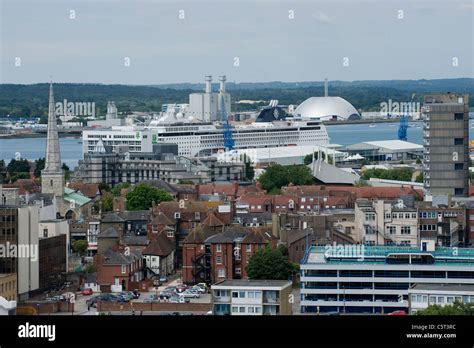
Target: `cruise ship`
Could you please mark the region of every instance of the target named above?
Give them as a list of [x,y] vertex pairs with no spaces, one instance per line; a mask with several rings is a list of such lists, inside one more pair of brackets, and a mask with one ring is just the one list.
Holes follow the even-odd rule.
[[[100,139],[105,146],[111,146],[113,151],[119,146],[127,145],[130,152],[153,152],[153,144],[168,143],[174,143],[178,145],[178,155],[192,157],[210,155],[224,149],[224,124],[220,122],[209,123],[197,122],[187,122],[182,119],[175,119],[171,122],[164,122],[160,119],[151,121],[149,125],[137,126],[115,126],[110,129],[98,130],[83,130],[83,153],[94,153]],[[233,140],[235,144],[234,149],[244,149],[287,146],[314,145],[325,145],[329,143],[329,138],[325,127],[319,118],[306,118],[289,116],[282,108],[276,105],[264,108],[253,123],[236,125],[231,127]]]

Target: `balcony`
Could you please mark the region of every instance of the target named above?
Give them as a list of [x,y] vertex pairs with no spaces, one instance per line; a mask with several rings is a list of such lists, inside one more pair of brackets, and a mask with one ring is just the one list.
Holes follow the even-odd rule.
[[277,297],[264,297],[263,299],[263,303],[266,304],[278,304],[280,303],[280,299]]

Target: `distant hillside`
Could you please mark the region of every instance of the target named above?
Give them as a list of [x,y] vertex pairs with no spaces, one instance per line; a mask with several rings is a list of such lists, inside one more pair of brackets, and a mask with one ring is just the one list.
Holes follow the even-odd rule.
[[[105,115],[107,101],[115,101],[120,112],[139,111],[159,111],[163,103],[188,103],[188,94],[203,89],[205,84],[189,84],[185,83],[147,86],[88,84],[55,84],[55,97],[56,101],[66,100],[76,102],[95,102],[97,108],[96,115]],[[443,92],[470,93],[470,106],[474,107],[474,78],[460,78],[458,79],[415,80],[361,81],[330,81],[329,88],[329,94],[333,96],[340,96],[348,100],[358,109],[365,111],[378,110],[380,103],[391,99],[395,101],[410,101],[412,93],[416,93],[415,101],[421,101],[422,95],[429,92]],[[295,82],[227,83],[226,88],[231,94],[233,102],[246,99],[257,100],[263,100],[278,99],[280,104],[284,105],[300,103],[310,96],[323,96],[323,82],[318,80],[313,82]],[[9,115],[17,117],[43,116],[47,114],[48,90],[48,84],[19,85],[15,84],[1,84],[0,89],[0,118]],[[241,104],[232,104],[232,111],[239,111],[247,110],[256,106]],[[215,83],[214,90],[219,89]]]

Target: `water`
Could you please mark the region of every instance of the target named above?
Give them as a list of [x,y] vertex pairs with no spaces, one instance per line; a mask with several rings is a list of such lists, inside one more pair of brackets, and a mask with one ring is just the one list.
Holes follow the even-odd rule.
[[[0,139],[0,159],[4,159],[7,164],[13,158],[15,158],[15,153],[19,152],[21,157],[32,161],[45,156],[46,144],[46,137],[40,138],[20,138]],[[78,164],[78,160],[82,158],[82,144],[80,143],[81,139],[70,137],[60,138],[61,160],[72,169]]]
[[[378,123],[373,127],[369,127],[369,124],[334,125],[326,127],[332,144],[349,145],[365,141],[388,140],[394,140],[398,138],[398,122],[394,123]],[[27,138],[5,139],[0,139],[0,158],[8,162],[15,157],[15,152],[20,152],[22,158],[30,160],[34,160],[45,156],[46,138]],[[77,164],[79,159],[82,159],[82,145],[77,138],[68,137],[66,138],[60,138],[61,158],[72,170]],[[408,141],[415,143],[422,144],[423,138],[422,122],[417,122],[415,126],[408,129]],[[470,139],[474,139],[474,129],[470,127]]]
[[[328,133],[330,138],[330,143],[344,145],[349,145],[367,141],[394,140],[398,139],[398,131],[399,125],[398,121],[393,123],[376,123],[374,127],[369,127],[369,124],[358,124],[336,125],[331,125],[326,127]],[[423,144],[423,135],[422,122],[416,122],[413,127],[409,127],[407,133],[407,141],[419,144]]]

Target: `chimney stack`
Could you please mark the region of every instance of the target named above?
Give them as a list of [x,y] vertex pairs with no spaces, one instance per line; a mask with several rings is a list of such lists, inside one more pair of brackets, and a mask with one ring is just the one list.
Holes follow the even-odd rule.
[[226,77],[224,74],[223,76],[219,76],[220,86],[220,93],[224,94],[225,92],[225,87]]
[[205,75],[205,93],[210,94],[212,91],[212,86],[211,88],[212,82],[212,77],[211,75],[207,75],[206,77]]

